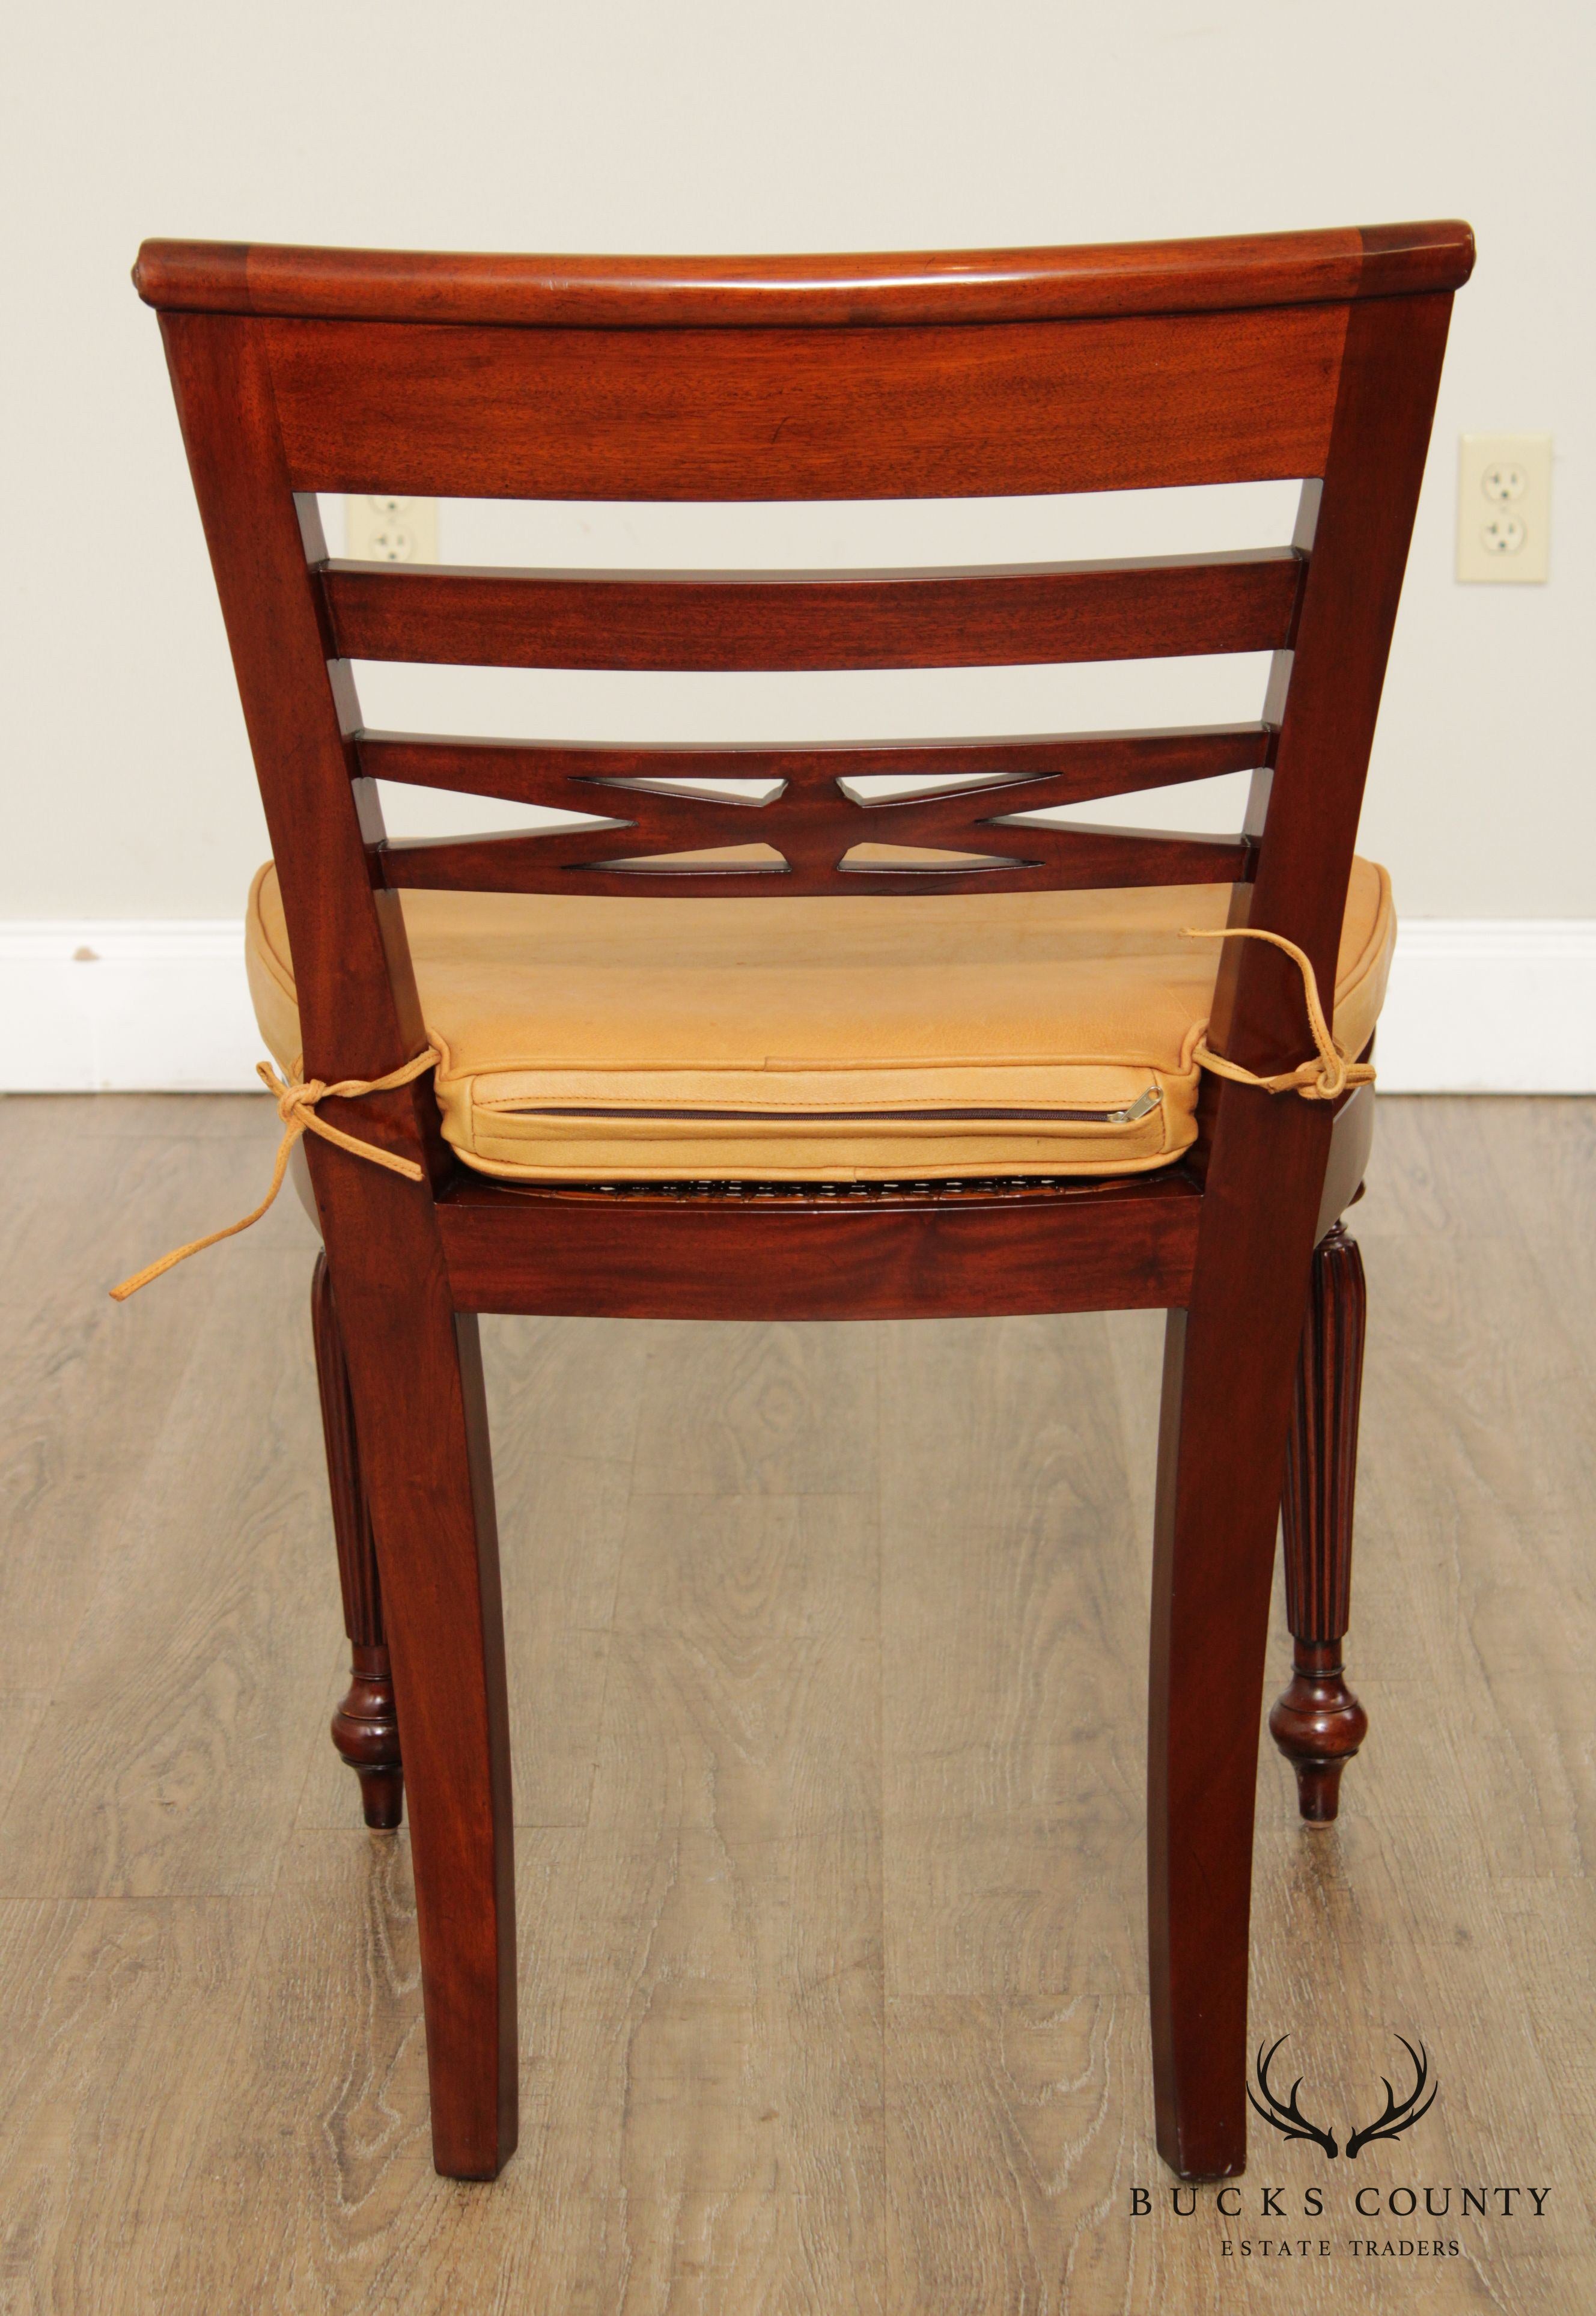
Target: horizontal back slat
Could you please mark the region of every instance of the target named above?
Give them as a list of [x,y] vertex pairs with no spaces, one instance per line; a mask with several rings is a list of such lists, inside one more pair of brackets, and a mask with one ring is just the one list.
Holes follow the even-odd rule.
[[[456,840],[385,842],[373,850],[381,881],[390,888],[664,898],[928,893],[1232,882],[1247,874],[1251,847],[1242,839],[1113,829],[991,828],[979,840],[991,860],[938,868],[932,862],[848,861],[835,840],[803,846],[764,830],[762,815],[750,814],[749,839],[787,846],[786,859],[750,866],[680,861],[664,844],[648,845],[636,826],[621,830],[492,834]],[[852,834],[857,844],[901,841],[862,824]],[[676,844],[688,848],[695,841],[684,826],[674,832]],[[645,864],[630,868],[612,865],[630,860]]]
[[[911,778],[940,784],[964,774],[969,785],[938,797],[977,795],[989,809],[1037,809],[1220,776],[1267,764],[1275,737],[1274,726],[1262,724],[1196,729],[788,748],[733,744],[695,748],[545,744],[361,731],[353,742],[361,770],[370,778],[583,813],[632,813],[644,790],[613,784],[753,779],[834,791],[840,779]],[[914,800],[905,797],[873,808],[901,814]]]
[[597,783],[757,779],[832,788],[838,779],[891,777],[940,781],[961,773],[974,779],[994,773],[1028,790],[1010,809],[1063,805],[1255,769],[1268,762],[1275,728],[1261,723],[1236,726],[1003,738],[977,737],[858,745],[836,744],[798,748],[730,744],[699,747],[565,745],[365,731],[354,735],[361,770],[368,778],[582,812],[629,809],[636,790],[607,797]]
[[293,486],[310,491],[579,500],[739,501],[1027,494],[1199,485],[1315,476],[1324,469],[1348,308],[1322,305],[1226,312],[905,329],[522,330],[283,319],[262,322]]
[[929,574],[718,575],[542,574],[343,563],[324,566],[322,582],[335,649],[343,658],[501,666],[644,671],[803,671],[1022,664],[1265,651],[1289,644],[1306,558],[1290,548],[1218,557]]

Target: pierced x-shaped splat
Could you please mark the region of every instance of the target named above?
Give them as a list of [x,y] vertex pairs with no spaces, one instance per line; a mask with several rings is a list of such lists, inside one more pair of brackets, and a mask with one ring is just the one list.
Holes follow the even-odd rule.
[[428,842],[384,842],[374,850],[382,878],[389,886],[513,891],[709,894],[945,891],[1229,881],[1246,874],[1249,849],[1244,839],[1048,824],[1031,816],[1062,805],[1253,767],[1266,762],[1272,733],[1252,727],[860,748],[659,750],[546,747],[369,734],[355,742],[361,771],[369,777],[497,796],[558,810],[566,818],[548,829]]

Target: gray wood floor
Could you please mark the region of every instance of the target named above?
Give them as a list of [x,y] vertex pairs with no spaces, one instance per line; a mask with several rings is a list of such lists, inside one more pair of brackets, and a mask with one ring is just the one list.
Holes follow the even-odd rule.
[[[1334,1832],[1304,1833],[1271,1748],[1261,1786],[1253,2014],[1337,2131],[1377,2114],[1402,2031],[1428,2044],[1441,2090],[1413,2136],[1336,2165],[1256,2125],[1242,2218],[1176,2214],[1150,2142],[1141,1843],[1150,1482],[1161,1321],[1155,1314],[814,1329],[486,1321],[514,1698],[525,2094],[522,2151],[492,2188],[440,2182],[429,2164],[417,1973],[406,1840],[368,1836],[324,1729],[340,1685],[341,1628],[305,1312],[312,1238],[294,1204],[116,1311],[103,1287],[153,1253],[253,1204],[270,1160],[272,1112],[246,1098],[99,1098],[0,1101],[4,1553],[0,1571],[0,2311],[108,2316],[118,2311],[932,2312],[937,2316],[1259,2308],[1584,2311],[1596,2304],[1592,1503],[1596,1503],[1596,1104],[1386,1100],[1369,1196],[1356,1212],[1373,1298],[1351,1671],[1374,1721]],[[1408,2186],[1418,2219],[1353,2214]],[[1464,2186],[1489,2191],[1489,2216],[1458,2216]]]

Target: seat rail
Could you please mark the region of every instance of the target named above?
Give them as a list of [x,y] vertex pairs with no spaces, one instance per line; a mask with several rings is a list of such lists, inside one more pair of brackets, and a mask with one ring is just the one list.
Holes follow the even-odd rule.
[[458,1309],[483,1313],[663,1318],[794,1320],[953,1317],[1183,1305],[1190,1287],[1203,1195],[1194,1179],[1179,1167],[1134,1178],[1005,1183],[530,1185],[495,1182],[463,1170],[438,1198],[436,1210],[451,1293]]

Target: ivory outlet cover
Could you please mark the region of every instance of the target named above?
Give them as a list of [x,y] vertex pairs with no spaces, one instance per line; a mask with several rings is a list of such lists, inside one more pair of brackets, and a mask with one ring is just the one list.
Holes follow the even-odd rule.
[[345,497],[346,556],[354,559],[400,562],[435,563],[438,558],[438,503],[435,498],[375,494]]
[[1543,583],[1548,579],[1552,441],[1550,434],[1465,434],[1460,438],[1457,578],[1467,583]]

